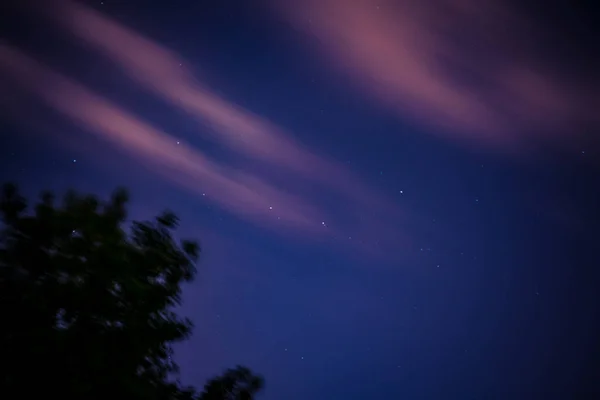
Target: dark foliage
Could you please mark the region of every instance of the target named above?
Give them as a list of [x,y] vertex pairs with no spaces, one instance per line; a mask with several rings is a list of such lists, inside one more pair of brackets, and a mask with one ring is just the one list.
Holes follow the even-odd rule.
[[264,381],[261,377],[255,376],[249,369],[239,366],[235,369],[230,369],[220,376],[211,380],[205,385],[204,392],[200,395],[199,400],[218,400],[223,399],[250,400],[264,387]]
[[[199,254],[199,245],[190,241],[175,242],[172,234],[179,221],[173,213],[166,212],[150,222],[134,222],[128,231],[124,229],[128,196],[125,190],[117,190],[108,203],[70,191],[58,206],[52,193],[43,193],[33,213],[27,213],[27,204],[14,185],[5,185],[0,202],[2,229],[0,236],[0,312],[2,317],[0,361],[0,397],[29,396],[87,399],[125,398],[130,399],[197,399],[198,395],[171,378],[178,370],[172,358],[172,345],[190,336],[192,325],[190,321],[179,317],[172,308],[180,303],[181,285],[194,279],[196,273],[195,264]],[[251,399],[262,386],[262,380],[244,368],[238,368],[208,383],[201,399]]]

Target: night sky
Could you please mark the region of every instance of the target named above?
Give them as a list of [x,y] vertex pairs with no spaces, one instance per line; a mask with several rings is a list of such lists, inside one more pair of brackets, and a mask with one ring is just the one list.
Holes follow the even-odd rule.
[[442,399],[600,399],[599,205],[600,43],[598,11],[582,4],[573,10],[558,2],[483,0],[272,0],[164,1],[112,0],[79,2],[34,0],[6,2],[0,8],[0,180],[17,182],[30,198],[45,188],[61,192],[73,188],[106,196],[117,186],[129,187],[132,196],[130,219],[148,219],[167,207],[181,216],[180,236],[200,240],[203,250],[197,281],[186,287],[182,312],[195,322],[194,337],[176,347],[183,383],[198,386],[225,368],[243,364],[266,376],[265,400]]

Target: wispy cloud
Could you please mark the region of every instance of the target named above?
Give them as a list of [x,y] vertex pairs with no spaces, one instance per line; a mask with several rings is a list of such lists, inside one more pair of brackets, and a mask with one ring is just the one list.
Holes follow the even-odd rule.
[[557,75],[543,66],[532,40],[534,32],[531,23],[501,0],[438,0],[431,2],[404,0],[302,0],[271,0],[272,5],[299,29],[316,39],[314,43],[339,68],[347,72],[359,86],[405,118],[410,118],[431,128],[431,132],[469,144],[499,147],[506,150],[515,150],[536,140],[562,140],[573,136],[572,123],[584,120],[598,124],[596,109],[600,104],[596,89],[578,87],[567,74]]
[[[408,230],[419,224],[416,216],[401,209],[355,176],[341,164],[314,152],[296,140],[285,130],[266,119],[238,106],[212,92],[191,74],[193,69],[177,54],[132,30],[89,8],[70,1],[56,1],[53,9],[42,9],[44,14],[107,57],[130,78],[157,96],[184,110],[206,128],[198,131],[207,134],[226,148],[247,161],[243,170],[218,162],[197,149],[178,142],[176,138],[107,99],[100,96],[74,79],[52,70],[16,48],[5,45],[0,46],[0,70],[52,108],[92,133],[135,156],[154,172],[204,198],[257,225],[275,227],[310,238],[340,239],[354,247],[377,253],[410,245]],[[280,186],[261,165],[268,165],[270,171],[285,178],[285,188]],[[333,199],[337,206],[323,205],[323,196]],[[307,186],[318,190],[306,191]]]
[[217,202],[234,212],[251,217],[265,218],[272,221],[274,213],[269,213],[271,207],[277,207],[279,219],[297,229],[308,228],[317,224],[316,212],[303,203],[301,199],[285,194],[257,177],[216,164],[199,152],[183,144],[179,146],[172,136],[154,127],[92,92],[81,85],[45,67],[18,50],[7,45],[0,45],[0,67],[2,71],[12,77],[28,90],[37,95],[48,105],[90,131],[137,156],[157,172],[197,193],[201,190],[200,182]]
[[[47,14],[79,38],[94,46],[117,64],[128,76],[148,89],[186,111],[199,122],[208,126],[214,138],[229,148],[257,161],[293,172],[313,182],[317,181],[347,192],[351,191],[354,197],[364,195],[358,189],[365,189],[345,168],[328,159],[319,156],[292,138],[290,134],[266,119],[240,107],[210,91],[192,74],[186,61],[173,52],[130,29],[91,9],[71,1],[60,1],[60,7],[49,9]],[[374,201],[371,191],[366,191],[370,204]]]

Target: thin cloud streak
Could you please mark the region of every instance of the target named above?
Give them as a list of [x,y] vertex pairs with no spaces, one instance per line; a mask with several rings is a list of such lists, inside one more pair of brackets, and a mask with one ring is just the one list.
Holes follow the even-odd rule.
[[[221,205],[233,212],[264,224],[275,220],[275,215],[281,218],[277,221],[290,225],[294,229],[316,233],[320,218],[316,218],[317,212],[298,198],[283,193],[256,177],[215,164],[199,152],[184,145],[177,145],[174,138],[112,104],[84,87],[61,75],[46,68],[18,50],[5,45],[0,45],[0,69],[29,91],[38,96],[46,104],[90,131],[137,156],[156,172],[199,194],[206,191]],[[278,209],[277,214],[270,212],[269,206]]]
[[[80,39],[92,44],[117,64],[132,79],[137,81],[149,90],[169,101],[175,106],[182,108],[195,118],[212,128],[216,138],[226,146],[256,160],[294,172],[311,181],[320,181],[328,186],[332,185],[346,192],[351,191],[356,196],[357,188],[361,186],[344,168],[311,152],[278,127],[267,120],[226,100],[211,92],[189,73],[186,62],[171,51],[93,10],[79,4],[67,0],[59,2],[60,6],[46,13],[58,21]],[[373,199],[369,196],[368,203],[373,203]]]
[[531,39],[533,35],[529,22],[505,2],[490,0],[439,0],[432,2],[401,0],[302,0],[271,0],[272,6],[297,28],[316,39],[317,46],[336,66],[350,75],[357,85],[403,117],[412,119],[432,129],[433,133],[467,144],[513,151],[539,140],[562,141],[573,135],[570,125],[582,120],[597,124],[598,92],[578,87],[564,74],[558,78],[542,67]]
[[267,121],[240,108],[212,93],[191,75],[187,67],[187,63],[171,51],[93,10],[80,4],[68,1],[59,1],[60,6],[46,11],[77,37],[93,45],[112,60],[132,79],[138,82],[151,91],[185,110],[202,122],[213,128],[218,140],[251,157],[279,165],[300,170],[311,169],[310,156],[297,149],[299,145],[291,140],[275,134],[277,128]]

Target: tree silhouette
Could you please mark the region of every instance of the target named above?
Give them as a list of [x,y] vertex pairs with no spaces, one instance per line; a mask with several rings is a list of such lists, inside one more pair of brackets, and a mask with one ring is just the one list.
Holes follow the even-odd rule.
[[[165,212],[150,222],[133,222],[129,230],[124,229],[128,196],[125,190],[116,190],[109,202],[101,202],[94,196],[69,192],[58,207],[51,192],[43,193],[33,213],[27,214],[27,204],[15,185],[7,184],[3,189],[0,205],[2,220],[0,239],[0,314],[2,319],[0,361],[0,398],[9,393],[36,396],[85,399],[102,399],[125,396],[129,399],[167,400],[199,398],[193,388],[184,387],[172,377],[179,370],[172,358],[173,344],[190,337],[192,322],[178,316],[172,309],[180,303],[181,284],[194,280],[199,249],[198,243],[184,240],[179,243],[172,236],[179,220],[172,212]],[[262,386],[262,379],[242,367],[208,383],[206,393],[213,393],[205,399],[251,399]],[[236,389],[217,397],[213,386],[222,381],[221,386]]]
[[222,375],[209,381],[205,386],[203,393],[200,395],[199,400],[218,400],[222,399],[235,400],[249,400],[253,399],[255,394],[259,392],[264,387],[264,380],[260,377],[256,376],[247,368],[239,366],[237,368],[228,370]]

